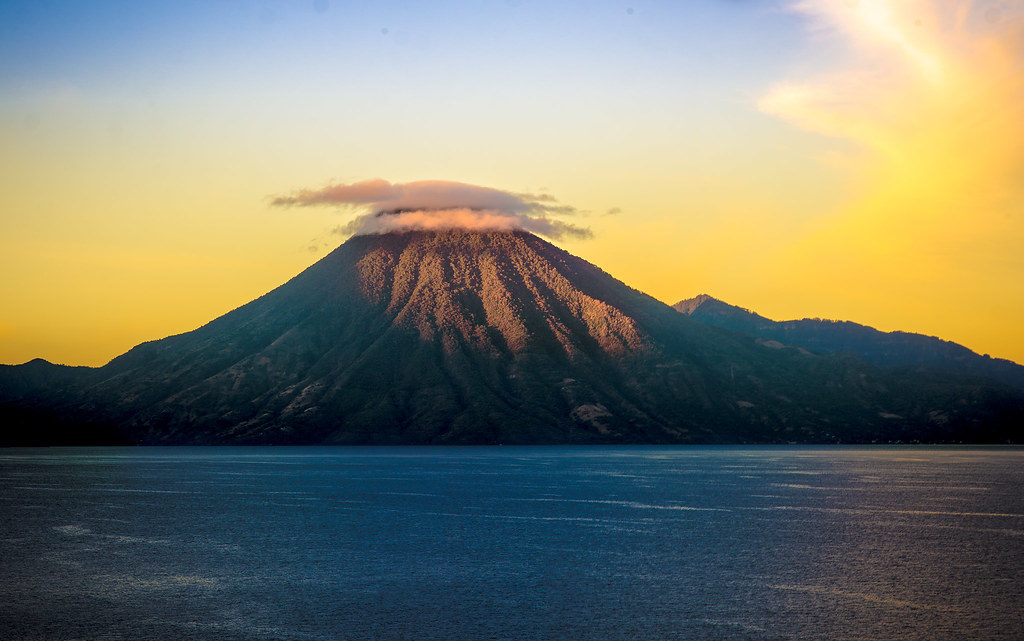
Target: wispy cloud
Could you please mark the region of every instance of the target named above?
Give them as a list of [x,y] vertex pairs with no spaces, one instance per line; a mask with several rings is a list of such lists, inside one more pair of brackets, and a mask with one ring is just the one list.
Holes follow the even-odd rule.
[[339,206],[355,211],[358,215],[348,223],[337,228],[340,234],[375,234],[406,230],[433,230],[457,228],[475,230],[523,230],[557,239],[567,237],[586,238],[591,235],[589,230],[555,218],[577,213],[575,208],[561,203],[549,194],[515,193],[492,188],[451,181],[432,180],[403,183],[392,183],[379,177],[359,182],[330,184],[318,189],[302,189],[287,195],[274,197],[270,204],[280,207]]
[[1004,178],[1007,171],[1018,174],[1024,167],[1020,110],[1024,100],[1024,3],[1020,0],[800,0],[791,7],[808,18],[818,31],[846,45],[845,55],[815,76],[776,84],[757,102],[760,109],[805,129],[854,142],[874,154],[868,162],[885,162],[888,176],[905,183],[910,177],[918,195],[935,189],[948,191],[949,178],[962,187],[962,180]]
[[[805,18],[823,51],[816,61],[804,63],[813,70],[772,86],[758,101],[759,108],[800,128],[844,141],[827,162],[850,173],[851,197],[829,216],[819,218],[797,236],[780,260],[777,279],[806,283],[809,272],[817,275],[819,301],[833,295],[838,309],[856,295],[861,311],[873,305],[888,315],[888,300],[914,300],[905,313],[916,321],[941,315],[952,297],[976,309],[1010,309],[1007,292],[1019,292],[1024,270],[1020,257],[1024,241],[1024,219],[1020,215],[1024,192],[1024,4],[1021,0],[799,0],[790,6]],[[1009,315],[990,319],[973,340],[994,342],[1018,321]]]

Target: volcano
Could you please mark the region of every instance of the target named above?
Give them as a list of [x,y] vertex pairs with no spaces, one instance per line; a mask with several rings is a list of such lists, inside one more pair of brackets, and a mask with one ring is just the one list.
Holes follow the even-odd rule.
[[194,331],[139,345],[101,368],[66,368],[39,361],[0,370],[0,409],[6,443],[89,443],[380,444],[850,442],[909,440],[992,442],[1020,439],[1024,400],[1021,392],[943,373],[908,377],[848,355],[827,356],[697,321],[624,284],[589,263],[527,232],[443,230],[356,236],[282,286]]

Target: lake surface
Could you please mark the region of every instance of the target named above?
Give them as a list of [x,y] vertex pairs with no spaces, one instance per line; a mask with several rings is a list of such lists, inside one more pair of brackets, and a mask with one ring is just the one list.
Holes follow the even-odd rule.
[[0,639],[368,639],[651,640],[668,639],[1021,639],[1024,629],[1024,450],[1003,448],[494,447],[490,448],[89,448],[0,450]]

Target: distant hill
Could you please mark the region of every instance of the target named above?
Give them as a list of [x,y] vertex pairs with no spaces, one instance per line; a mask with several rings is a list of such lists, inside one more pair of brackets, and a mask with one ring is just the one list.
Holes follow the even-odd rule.
[[609,276],[597,267],[525,232],[476,232],[453,230],[356,236],[281,287],[193,331],[140,345],[99,368],[65,368],[40,361],[0,369],[0,440],[6,444],[47,443],[263,444],[736,443],[927,441],[1007,442],[1023,440],[1024,392],[951,373],[904,374],[875,367],[855,357],[825,356],[694,320]]
[[1024,367],[1011,361],[978,354],[959,344],[926,335],[900,331],[886,332],[852,322],[804,318],[800,320],[775,321],[749,311],[703,294],[696,297],[678,302],[672,307],[692,318],[710,325],[743,332],[788,345],[798,346],[823,354],[849,352],[881,367],[923,368],[991,379],[1024,390]]

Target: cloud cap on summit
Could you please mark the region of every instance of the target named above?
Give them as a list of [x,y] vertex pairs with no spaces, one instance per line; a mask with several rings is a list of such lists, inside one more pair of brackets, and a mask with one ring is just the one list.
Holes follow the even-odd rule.
[[586,238],[591,236],[590,230],[549,217],[576,213],[575,208],[562,204],[548,194],[515,193],[497,189],[453,181],[429,180],[395,183],[379,178],[350,183],[333,183],[318,189],[300,189],[288,195],[274,197],[272,206],[345,206],[366,212],[338,229],[342,233],[358,235],[410,230],[462,229],[507,231],[520,229],[557,239],[567,237]]

